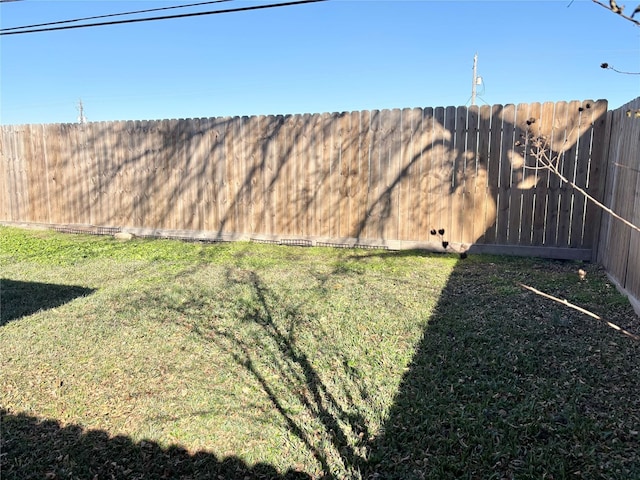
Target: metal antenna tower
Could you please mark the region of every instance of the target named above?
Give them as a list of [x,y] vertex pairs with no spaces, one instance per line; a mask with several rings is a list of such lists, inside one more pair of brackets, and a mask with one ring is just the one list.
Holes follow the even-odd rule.
[[87,120],[84,114],[84,109],[82,99],[79,99],[77,109],[79,113],[78,120],[79,123],[82,124],[86,123]]

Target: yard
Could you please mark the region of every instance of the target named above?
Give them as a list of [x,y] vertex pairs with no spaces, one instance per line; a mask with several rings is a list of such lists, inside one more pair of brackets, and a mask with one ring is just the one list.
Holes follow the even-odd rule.
[[[640,321],[598,265],[508,257],[431,254],[425,252],[291,247],[240,242],[209,244],[137,239],[123,243],[110,238],[0,227],[0,407],[2,411],[0,473],[3,480],[37,478],[188,478],[485,479],[640,478]],[[602,318],[597,319],[532,291],[527,286],[570,302]]]

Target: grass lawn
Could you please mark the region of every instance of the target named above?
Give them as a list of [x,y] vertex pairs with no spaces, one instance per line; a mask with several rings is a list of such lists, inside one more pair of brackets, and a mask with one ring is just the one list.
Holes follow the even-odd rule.
[[[0,228],[0,395],[1,425],[0,476],[3,480],[37,478],[186,478],[487,479],[640,478],[640,340],[640,320],[598,266],[580,263],[490,256],[458,256],[409,252],[291,247],[245,243],[201,244],[162,240],[119,242],[110,238]],[[567,300],[603,318],[597,319],[525,289],[522,284]]]

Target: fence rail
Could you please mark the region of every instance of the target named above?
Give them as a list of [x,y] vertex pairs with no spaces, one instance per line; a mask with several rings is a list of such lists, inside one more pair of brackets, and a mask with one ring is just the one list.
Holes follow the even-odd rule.
[[499,250],[501,246],[541,253],[560,247],[571,257],[589,257],[598,237],[592,225],[599,223],[599,211],[547,171],[525,168],[531,161],[527,131],[547,138],[552,156],[559,156],[562,172],[597,198],[602,198],[606,168],[603,155],[607,102],[600,100],[487,106],[422,108],[316,114],[68,124],[2,126],[0,132],[0,221],[56,224],[82,224],[161,231],[186,230],[220,235],[338,239],[379,244],[394,242],[434,242],[430,230],[444,228],[447,242]]

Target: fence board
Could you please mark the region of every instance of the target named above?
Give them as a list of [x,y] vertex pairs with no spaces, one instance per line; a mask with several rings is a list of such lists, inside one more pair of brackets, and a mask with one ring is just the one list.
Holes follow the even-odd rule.
[[479,243],[485,243],[488,235],[487,229],[494,225],[493,216],[495,212],[492,211],[494,203],[489,186],[489,156],[490,140],[491,114],[492,108],[488,105],[484,105],[480,107],[479,115],[477,156],[476,161],[476,200],[477,204],[476,211],[478,218],[474,219],[474,236]]
[[[589,168],[593,128],[591,111],[592,101],[585,101],[580,105],[579,128],[578,142],[575,147],[576,152],[575,157],[574,183],[579,187],[583,189],[587,188],[589,179]],[[586,213],[586,206],[585,197],[578,191],[573,189],[573,199],[571,223],[569,230],[569,247],[591,247],[591,238],[585,238],[584,225]]]
[[506,171],[508,161],[510,171],[508,179],[508,195],[509,199],[507,220],[509,224],[507,238],[507,243],[516,245],[521,243],[521,234],[522,190],[521,186],[523,178],[524,162],[524,158],[518,148],[518,142],[522,132],[519,126],[522,122],[522,119],[528,118],[528,105],[523,103],[515,105],[513,118],[508,120],[508,128],[503,128],[503,152],[507,152],[506,158],[503,158],[503,166]]
[[319,204],[318,225],[317,234],[326,237],[330,237],[331,197],[330,181],[331,175],[331,117],[329,113],[324,113],[319,116],[318,129],[318,140],[319,144],[318,161],[317,195]]
[[[70,223],[67,214],[67,209],[65,203],[65,189],[70,180],[66,177],[66,173],[70,168],[63,159],[68,158],[67,153],[63,151],[62,146],[64,143],[64,124],[58,125],[52,125],[52,133],[51,138],[52,142],[53,172],[53,177],[54,186],[53,193],[55,201],[54,208],[56,213],[55,218],[55,223]],[[114,151],[114,165],[116,165],[117,159]]]
[[[624,286],[627,291],[636,298],[640,300],[640,232],[631,230],[630,234],[628,262],[627,269],[627,278]],[[633,198],[627,199],[632,206],[632,212],[628,218],[635,226],[640,226],[640,174],[636,174],[636,183]],[[640,149],[636,147],[636,159],[640,158]],[[636,129],[638,133],[637,139],[640,140],[640,129]],[[640,162],[636,162],[638,167],[640,167]]]
[[367,217],[367,209],[370,168],[371,131],[370,126],[371,116],[369,111],[361,111],[359,117],[359,140],[357,166],[357,175],[356,186],[354,191],[356,215],[352,219],[352,229],[354,237],[359,238],[363,237],[363,227]]
[[401,110],[401,119],[399,137],[399,168],[398,178],[396,182],[396,187],[398,191],[398,231],[397,238],[405,240],[411,238],[409,233],[410,223],[409,218],[411,214],[410,201],[411,194],[409,177],[412,163],[412,117],[410,108],[405,108]]
[[[576,144],[579,138],[579,120],[578,109],[580,106],[580,102],[571,102],[566,105],[566,112],[567,118],[565,126],[558,129],[558,135],[562,144],[557,147],[561,150],[559,161],[559,169],[561,173],[567,180],[572,181],[574,177],[576,157]],[[557,245],[561,247],[568,246],[571,224],[571,220],[573,201],[573,188],[567,183],[560,180],[558,191],[558,223],[556,239]],[[564,132],[560,133],[562,128],[564,128]]]
[[337,186],[338,201],[339,205],[338,218],[338,237],[349,237],[349,195],[351,159],[353,155],[353,150],[351,130],[352,127],[350,114],[343,112],[338,115],[338,136],[337,140],[339,147],[336,152],[338,156],[338,166],[339,176]]
[[[607,109],[608,105],[606,100],[599,100],[592,103],[591,114],[592,131],[588,167],[588,182],[586,187],[591,195],[597,199],[603,199],[607,177],[607,166],[609,155],[610,126],[607,121]],[[585,205],[586,211],[584,216],[583,231],[584,243],[593,247],[594,253],[593,260],[596,261],[599,241],[599,230],[590,228],[593,225],[604,225],[601,219],[606,218],[601,209],[591,202],[586,201]],[[640,151],[636,151],[636,158],[640,157]],[[588,228],[592,232],[586,232]]]
[[443,166],[445,182],[443,190],[443,217],[444,221],[442,226],[445,230],[445,237],[451,236],[453,221],[453,196],[455,193],[455,157],[456,153],[455,148],[455,138],[456,134],[455,130],[457,109],[451,105],[445,108],[444,128],[448,139],[444,143],[445,150],[444,152]]
[[[538,169],[535,171],[537,177],[535,198],[536,204],[534,212],[533,245],[538,246],[548,245],[547,228],[549,220],[550,204],[550,193],[549,191],[551,179],[550,172],[546,169]],[[555,104],[549,102],[544,102],[541,107],[541,117],[534,122],[532,131],[534,136],[544,138],[550,141],[553,128]],[[536,168],[541,167],[534,157],[531,163]]]
[[509,224],[509,209],[511,200],[512,180],[512,167],[509,156],[513,143],[514,124],[516,119],[516,106],[511,104],[504,107],[501,118],[502,122],[500,148],[500,168],[498,190],[498,199],[497,203],[498,207],[497,220],[497,242],[500,244],[506,244],[513,239],[512,231],[514,226]]
[[17,135],[15,130],[18,127],[10,126],[7,129],[7,141],[6,146],[11,153],[11,155],[6,156],[7,191],[9,207],[7,217],[8,220],[20,220],[20,212],[18,199],[18,195],[22,186],[17,177],[16,176],[16,158],[19,153],[16,141]]
[[22,151],[22,160],[20,170],[22,181],[25,186],[24,201],[25,216],[31,221],[35,221],[37,214],[33,197],[37,190],[37,179],[30,182],[25,180],[32,178],[35,161],[26,161],[26,159],[33,159],[34,156],[32,134],[32,125],[23,125],[22,128],[24,133],[21,137]]
[[[550,245],[557,246],[560,202],[560,192],[561,182],[557,175],[549,174],[549,186],[547,208],[547,216],[545,238],[545,244]],[[565,130],[564,127],[566,120],[567,110],[567,106],[566,102],[560,102],[555,105],[552,130],[550,136],[550,147],[551,151],[549,154],[551,159],[559,157],[557,161],[561,162],[563,150]]]
[[478,161],[480,108],[476,106],[471,106],[468,111],[466,150],[466,172],[465,177],[466,189],[465,216],[463,224],[463,230],[462,241],[466,243],[474,243],[484,234],[485,226],[484,218],[485,210],[484,203],[485,199],[484,197],[485,191],[481,191],[482,175]]
[[466,172],[465,168],[466,154],[465,144],[467,129],[467,107],[457,107],[455,114],[455,122],[451,158],[452,165],[451,165],[450,204],[450,221],[446,237],[449,241],[458,243],[462,241],[465,217],[465,178]]
[[[610,273],[624,286],[626,282],[627,268],[630,246],[630,229],[617,220],[611,220],[607,244],[608,260],[605,265]],[[632,192],[637,184],[637,174],[633,167],[617,171],[615,180],[611,205],[612,210],[624,218],[630,219],[633,203],[628,201],[627,192]],[[613,113],[612,136],[615,131],[623,132],[616,139],[612,146],[610,158],[617,164],[629,166],[621,161],[622,153],[631,140],[628,129],[622,128],[625,122],[624,113],[621,109]]]
[[[212,209],[211,214],[212,214],[211,221],[213,225],[218,225],[215,229],[218,235],[226,231],[226,211],[225,213],[227,191],[226,182],[226,165],[224,157],[224,147],[225,141],[224,136],[226,119],[222,118],[215,120],[211,134],[210,141],[212,153],[212,158],[214,163],[212,189],[211,195],[212,201],[215,205]],[[273,216],[276,216],[274,211]]]
[[[74,183],[72,187],[73,209],[73,216],[72,221],[84,224],[89,223],[89,219],[86,213],[88,209],[86,203],[87,193],[85,179],[87,178],[85,169],[84,146],[84,133],[85,125],[84,124],[76,128],[70,128],[69,130],[72,146],[73,170],[75,174]],[[131,195],[136,194],[132,190]]]
[[418,229],[421,233],[420,240],[429,240],[433,213],[433,196],[431,180],[433,171],[432,167],[433,163],[433,107],[423,108],[421,122],[421,128],[418,140],[418,148],[420,156],[418,173],[419,177],[418,192],[419,197],[418,204],[419,208]]
[[387,128],[385,163],[384,173],[385,177],[384,185],[386,192],[386,214],[384,226],[384,239],[398,238],[400,193],[401,151],[401,142],[402,110],[395,108],[389,112]]
[[0,128],[0,214],[1,218],[9,220],[11,217],[11,199],[9,194],[10,188],[14,188],[9,177],[9,168],[8,168],[10,161],[9,154],[10,150],[8,142],[8,138],[10,134],[8,127]]
[[265,210],[266,200],[264,184],[265,174],[265,156],[262,151],[262,145],[264,144],[267,133],[266,119],[264,116],[250,117],[251,128],[253,133],[249,146],[249,154],[251,173],[251,197],[250,201],[251,211],[251,225],[250,232],[265,233]]
[[[114,165],[111,149],[110,139],[112,128],[111,124],[106,123],[100,123],[96,130],[94,124],[94,131],[97,131],[96,150],[96,154],[99,164],[99,182],[100,188],[99,192],[100,212],[100,225],[117,225],[113,220],[113,209],[110,202],[110,193],[111,189],[110,172]],[[159,192],[155,199],[162,199],[167,198]],[[161,225],[160,219],[154,219],[154,225]],[[159,204],[162,202],[157,200],[155,201]]]
[[405,226],[405,231],[404,238],[421,240],[425,239],[425,235],[426,229],[421,230],[420,191],[421,165],[422,157],[421,148],[422,123],[423,111],[419,108],[416,108],[407,110],[408,123],[407,121],[408,133],[406,151],[408,167],[406,174],[405,189],[403,198],[405,207],[405,217],[402,218],[401,225]]
[[431,191],[433,198],[433,212],[431,229],[438,229],[446,227],[445,199],[448,195],[448,187],[446,173],[446,156],[448,149],[448,133],[444,128],[445,110],[442,106],[434,108],[433,127],[433,149],[431,176]]
[[199,146],[201,139],[198,130],[197,119],[188,119],[185,121],[187,134],[184,139],[192,141],[185,141],[185,176],[186,180],[185,185],[185,196],[188,207],[187,210],[187,218],[185,224],[189,230],[202,230],[199,214],[199,203],[198,199],[202,175],[201,174],[201,169],[204,163],[198,154]]
[[527,132],[534,114],[539,116],[539,110],[540,104],[533,104],[519,104],[517,121],[514,136],[514,145],[513,162],[517,164],[519,199],[520,203],[518,244],[524,246],[531,245],[532,239],[533,213],[533,192],[536,186],[536,182],[535,171],[526,167],[531,164],[527,149]]

